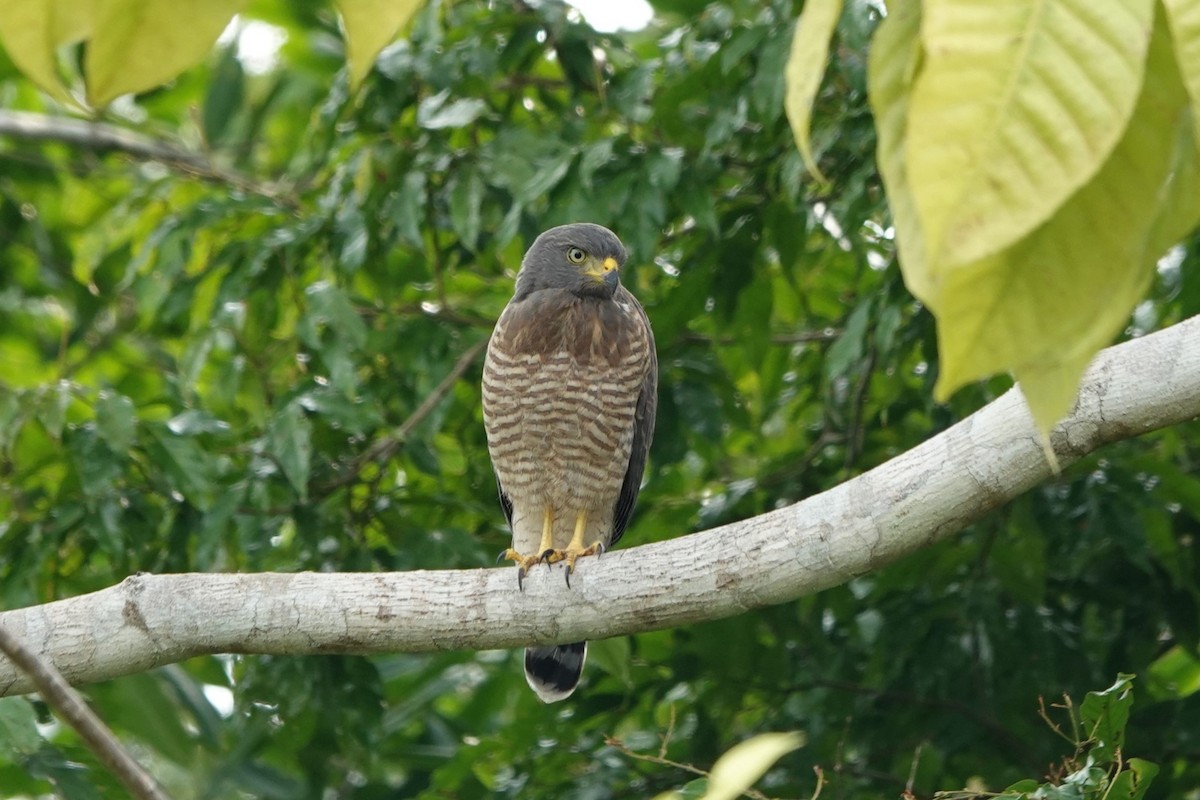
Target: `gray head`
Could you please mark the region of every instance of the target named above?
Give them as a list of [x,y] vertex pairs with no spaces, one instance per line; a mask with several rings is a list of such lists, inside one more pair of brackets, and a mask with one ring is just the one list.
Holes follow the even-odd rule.
[[619,285],[619,270],[626,260],[627,253],[619,238],[607,228],[591,223],[574,223],[553,228],[541,234],[534,242],[525,255],[516,283],[515,299],[520,299],[542,289],[565,289],[581,297],[587,296],[611,298]]

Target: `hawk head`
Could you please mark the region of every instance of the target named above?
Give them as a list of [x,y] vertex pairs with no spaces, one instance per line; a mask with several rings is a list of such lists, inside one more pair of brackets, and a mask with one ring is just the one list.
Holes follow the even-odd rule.
[[534,292],[545,289],[564,289],[578,296],[611,299],[619,284],[619,271],[627,256],[625,248],[617,236],[605,227],[589,223],[574,223],[549,229],[536,239],[525,255],[516,282],[515,299],[521,299]]

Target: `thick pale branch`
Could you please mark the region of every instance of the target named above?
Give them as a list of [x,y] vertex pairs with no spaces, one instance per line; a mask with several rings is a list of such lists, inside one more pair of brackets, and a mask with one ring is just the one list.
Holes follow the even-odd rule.
[[[139,575],[93,594],[0,614],[0,623],[52,661],[72,683],[102,680],[209,653],[369,653],[513,647],[529,643],[602,638],[714,619],[789,600],[842,583],[942,539],[1051,476],[1023,398],[1016,389],[936,437],[857,478],[793,506],[702,533],[614,552],[581,562],[567,589],[560,567],[534,570],[519,593],[513,568],[366,574]],[[1051,439],[1061,465],[1069,464],[1105,444],[1200,416],[1200,317],[1102,352],[1086,375],[1075,412],[1055,429]],[[0,695],[30,691],[30,682],[8,661],[0,659]]]

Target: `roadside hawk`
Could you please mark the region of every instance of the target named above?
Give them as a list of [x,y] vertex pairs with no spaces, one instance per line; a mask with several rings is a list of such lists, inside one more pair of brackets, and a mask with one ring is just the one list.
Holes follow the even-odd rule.
[[[618,281],[627,252],[615,233],[597,224],[578,223],[552,228],[538,237],[525,255],[516,280],[515,293],[501,315],[490,340],[483,372],[483,416],[500,499],[512,533],[512,547],[500,555],[518,565],[518,585],[537,564],[565,562],[567,585],[578,557],[598,555],[618,541],[630,521],[655,425],[657,363],[653,335],[644,309]],[[528,683],[545,703],[566,698],[578,684],[586,654],[586,642],[526,649],[524,667]]]

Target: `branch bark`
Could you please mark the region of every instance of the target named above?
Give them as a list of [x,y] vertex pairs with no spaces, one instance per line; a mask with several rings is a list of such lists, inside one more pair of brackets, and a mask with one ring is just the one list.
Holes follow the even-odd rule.
[[[294,654],[411,652],[498,648],[609,637],[715,619],[790,600],[845,582],[949,536],[1052,475],[1020,391],[1014,389],[973,415],[908,452],[842,485],[789,507],[701,533],[614,552],[580,562],[567,589],[559,565],[532,571],[520,593],[512,568],[363,574],[140,574],[96,593],[0,614],[0,623],[53,663],[73,683],[110,679],[208,653]],[[1064,467],[1106,444],[1200,416],[1200,317],[1102,352],[1087,371],[1074,412],[1051,433],[1051,444]],[[11,662],[0,658],[0,696],[31,691],[33,685]]]
[[265,185],[239,173],[214,165],[206,155],[111,124],[21,111],[0,110],[0,135],[22,140],[59,142],[78,148],[100,152],[121,152],[137,160],[156,161],[207,181],[225,184],[290,205],[295,203],[275,186]]

